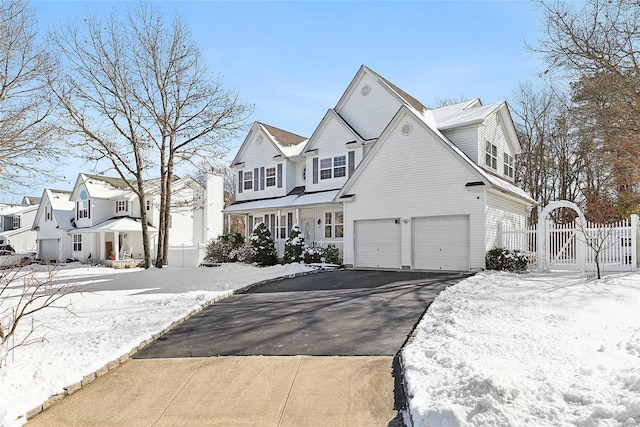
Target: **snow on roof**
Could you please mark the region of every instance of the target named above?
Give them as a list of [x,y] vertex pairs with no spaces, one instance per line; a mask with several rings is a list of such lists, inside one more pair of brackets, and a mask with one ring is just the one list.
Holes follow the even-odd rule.
[[258,200],[247,202],[242,202],[231,205],[225,208],[224,211],[228,213],[235,212],[242,212],[261,209],[283,208],[304,205],[332,203],[339,190],[332,190],[320,192],[297,195],[289,195],[272,199]]
[[119,178],[99,176],[97,175],[81,174],[84,178],[84,184],[91,197],[107,199],[113,197],[120,197],[131,190],[123,179]]
[[489,115],[503,104],[503,102],[498,102],[490,104],[475,106],[456,111],[445,109],[444,111],[432,110],[431,111],[439,129],[444,130],[455,127],[462,126],[469,124],[481,122]]
[[263,123],[257,122],[269,136],[275,144],[285,156],[289,157],[299,155],[307,144],[308,140],[307,138]]
[[[128,217],[122,217],[120,218],[113,218],[91,227],[81,228],[73,231],[77,233],[89,233],[107,231],[111,232],[115,231],[120,232],[142,232],[142,224],[140,222]],[[150,232],[157,232],[156,228],[149,225],[148,227]]]
[[37,205],[33,205],[11,204],[0,204],[0,215],[5,216],[17,215],[37,209],[38,207]]

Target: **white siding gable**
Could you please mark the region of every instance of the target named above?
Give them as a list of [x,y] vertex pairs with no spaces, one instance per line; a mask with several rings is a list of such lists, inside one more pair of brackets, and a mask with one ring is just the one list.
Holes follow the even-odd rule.
[[[341,188],[348,178],[350,169],[349,160],[349,151],[354,152],[351,157],[354,161],[354,168],[361,159],[361,144],[345,144],[359,140],[332,111],[325,116],[320,126],[310,140],[309,149],[318,154],[306,158],[306,191],[310,192],[337,189]],[[331,158],[331,178],[321,178],[321,166],[323,159],[327,164]],[[339,170],[340,175],[344,169],[344,175],[335,177],[334,173],[339,166],[334,165],[335,159],[343,157],[345,161],[344,168]],[[327,169],[326,175],[330,174]],[[313,167],[316,161],[317,166]]]
[[373,139],[379,136],[396,113],[402,104],[395,94],[390,91],[387,86],[380,82],[377,77],[365,71],[361,71],[341,100],[335,111],[365,140]]
[[[504,160],[504,155],[507,154],[513,161],[515,152],[513,142],[510,140],[506,125],[500,110],[497,110],[486,118],[479,129],[478,148],[479,157],[478,158],[478,164],[490,171],[496,174],[502,178],[512,182],[514,181],[513,177],[505,175]],[[487,165],[485,155],[487,141],[497,147],[497,168],[495,170]]]
[[[242,147],[238,157],[236,159],[236,163],[244,163],[234,169],[237,181],[236,194],[237,201],[276,197],[285,195],[288,190],[284,183],[290,183],[285,176],[288,169],[285,165],[286,160],[275,161],[273,156],[282,155],[280,151],[271,141],[268,135],[255,126],[253,131],[249,134]],[[253,182],[250,189],[244,187],[244,183],[239,181],[239,172],[242,172],[244,182],[247,172],[251,173]],[[275,168],[276,175],[275,180],[275,185],[267,186],[267,173],[270,168]],[[277,175],[278,169],[277,163],[283,164],[281,168],[283,175],[282,180],[283,186],[278,188],[278,179]],[[257,168],[258,176],[254,176]]]
[[483,268],[485,248],[484,222],[485,218],[484,199],[464,186],[469,182],[479,181],[480,176],[464,159],[430,131],[423,122],[417,120],[403,109],[399,117],[395,119],[369,155],[346,192],[355,195],[354,202],[345,202],[345,217],[349,219],[345,225],[345,264],[353,264],[354,230],[354,221],[366,219],[384,219],[397,218],[402,228],[402,266],[411,266],[413,245],[411,229],[413,219],[434,216],[469,216],[469,265],[471,269]]

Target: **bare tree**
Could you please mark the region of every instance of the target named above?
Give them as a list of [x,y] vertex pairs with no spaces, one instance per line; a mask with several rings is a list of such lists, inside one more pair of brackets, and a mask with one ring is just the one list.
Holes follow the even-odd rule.
[[[42,337],[34,337],[35,332],[40,325],[34,321],[33,315],[41,310],[56,308],[70,310],[69,302],[64,298],[73,293],[80,292],[69,284],[54,284],[55,269],[53,265],[46,273],[38,273],[30,268],[16,267],[0,269],[0,368],[4,363],[7,354],[18,347],[42,340]],[[26,328],[20,325],[27,324]]]
[[44,48],[38,44],[36,37],[36,23],[34,13],[27,8],[27,3],[20,0],[8,0],[0,2],[0,190],[9,191],[17,185],[24,186],[32,186],[35,177],[52,177],[55,163],[59,154],[55,140],[55,127],[52,122],[53,100],[47,88],[47,83],[54,68],[55,64]]
[[[60,92],[75,129],[80,131],[96,159],[107,158],[123,178],[134,177],[141,206],[145,203],[142,191],[141,177],[144,170],[153,165],[159,168],[160,190],[160,217],[156,263],[160,267],[166,263],[168,252],[170,213],[176,165],[182,163],[198,164],[203,159],[210,161],[219,158],[226,153],[225,142],[243,128],[252,108],[241,102],[236,93],[225,89],[220,76],[213,76],[204,62],[184,20],[177,16],[167,25],[159,9],[144,2],[126,10],[124,18],[113,14],[107,23],[90,16],[84,22],[84,31],[80,32],[74,27],[63,28],[54,39],[74,68],[65,81],[69,90]],[[85,111],[88,104],[93,109]]]
[[592,198],[597,197],[607,198],[618,206],[620,216],[637,207],[640,200],[638,189],[640,182],[640,146],[637,142],[640,134],[640,33],[638,26],[640,22],[640,2],[627,0],[589,0],[580,3],[542,0],[541,5],[544,11],[547,34],[533,49],[543,54],[549,67],[548,71],[563,73],[573,81],[572,90],[574,126],[580,130],[584,154],[591,153],[593,168],[586,171],[588,175],[585,188]]
[[132,61],[131,43],[126,36],[127,26],[121,23],[113,16],[104,23],[95,16],[87,16],[83,28],[70,24],[51,34],[50,39],[64,61],[64,71],[56,82],[52,82],[52,88],[59,101],[62,117],[66,119],[63,129],[68,135],[78,137],[70,141],[83,150],[87,159],[98,161],[106,160],[137,196],[140,208],[145,268],[151,267],[152,263],[148,224],[144,178],[145,169],[152,164],[148,156],[150,144],[143,129],[146,124],[146,114],[138,104],[134,92],[145,90],[138,84],[137,77],[127,65]]

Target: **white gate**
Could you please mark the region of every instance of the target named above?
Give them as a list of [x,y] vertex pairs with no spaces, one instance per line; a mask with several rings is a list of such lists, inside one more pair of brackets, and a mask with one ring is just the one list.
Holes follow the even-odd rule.
[[[583,272],[596,269],[596,263],[605,271],[636,271],[639,263],[638,237],[640,233],[638,215],[631,215],[630,219],[626,219],[617,223],[604,225],[587,222],[579,208],[573,203],[567,201],[551,202],[540,215],[537,227],[533,227],[526,230],[505,230],[499,227],[498,232],[499,246],[510,249],[523,251],[529,255],[529,267],[541,272],[549,270],[569,270]],[[550,212],[561,207],[571,208],[577,212],[578,216],[575,222],[566,224],[556,224],[548,219]]]

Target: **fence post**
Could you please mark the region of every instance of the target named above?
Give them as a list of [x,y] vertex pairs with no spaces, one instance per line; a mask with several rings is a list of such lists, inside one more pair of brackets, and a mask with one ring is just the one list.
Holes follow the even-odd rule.
[[631,235],[631,257],[632,261],[631,265],[632,267],[632,271],[636,271],[638,266],[638,224],[639,216],[636,214],[631,214],[631,230],[630,228]]
[[[579,272],[584,273],[586,270],[586,263],[587,241],[588,237],[587,236],[586,230],[588,226],[588,223],[582,215],[579,215],[576,219],[575,226],[575,230],[576,258],[578,270]],[[578,233],[582,234],[582,240],[578,237]]]

